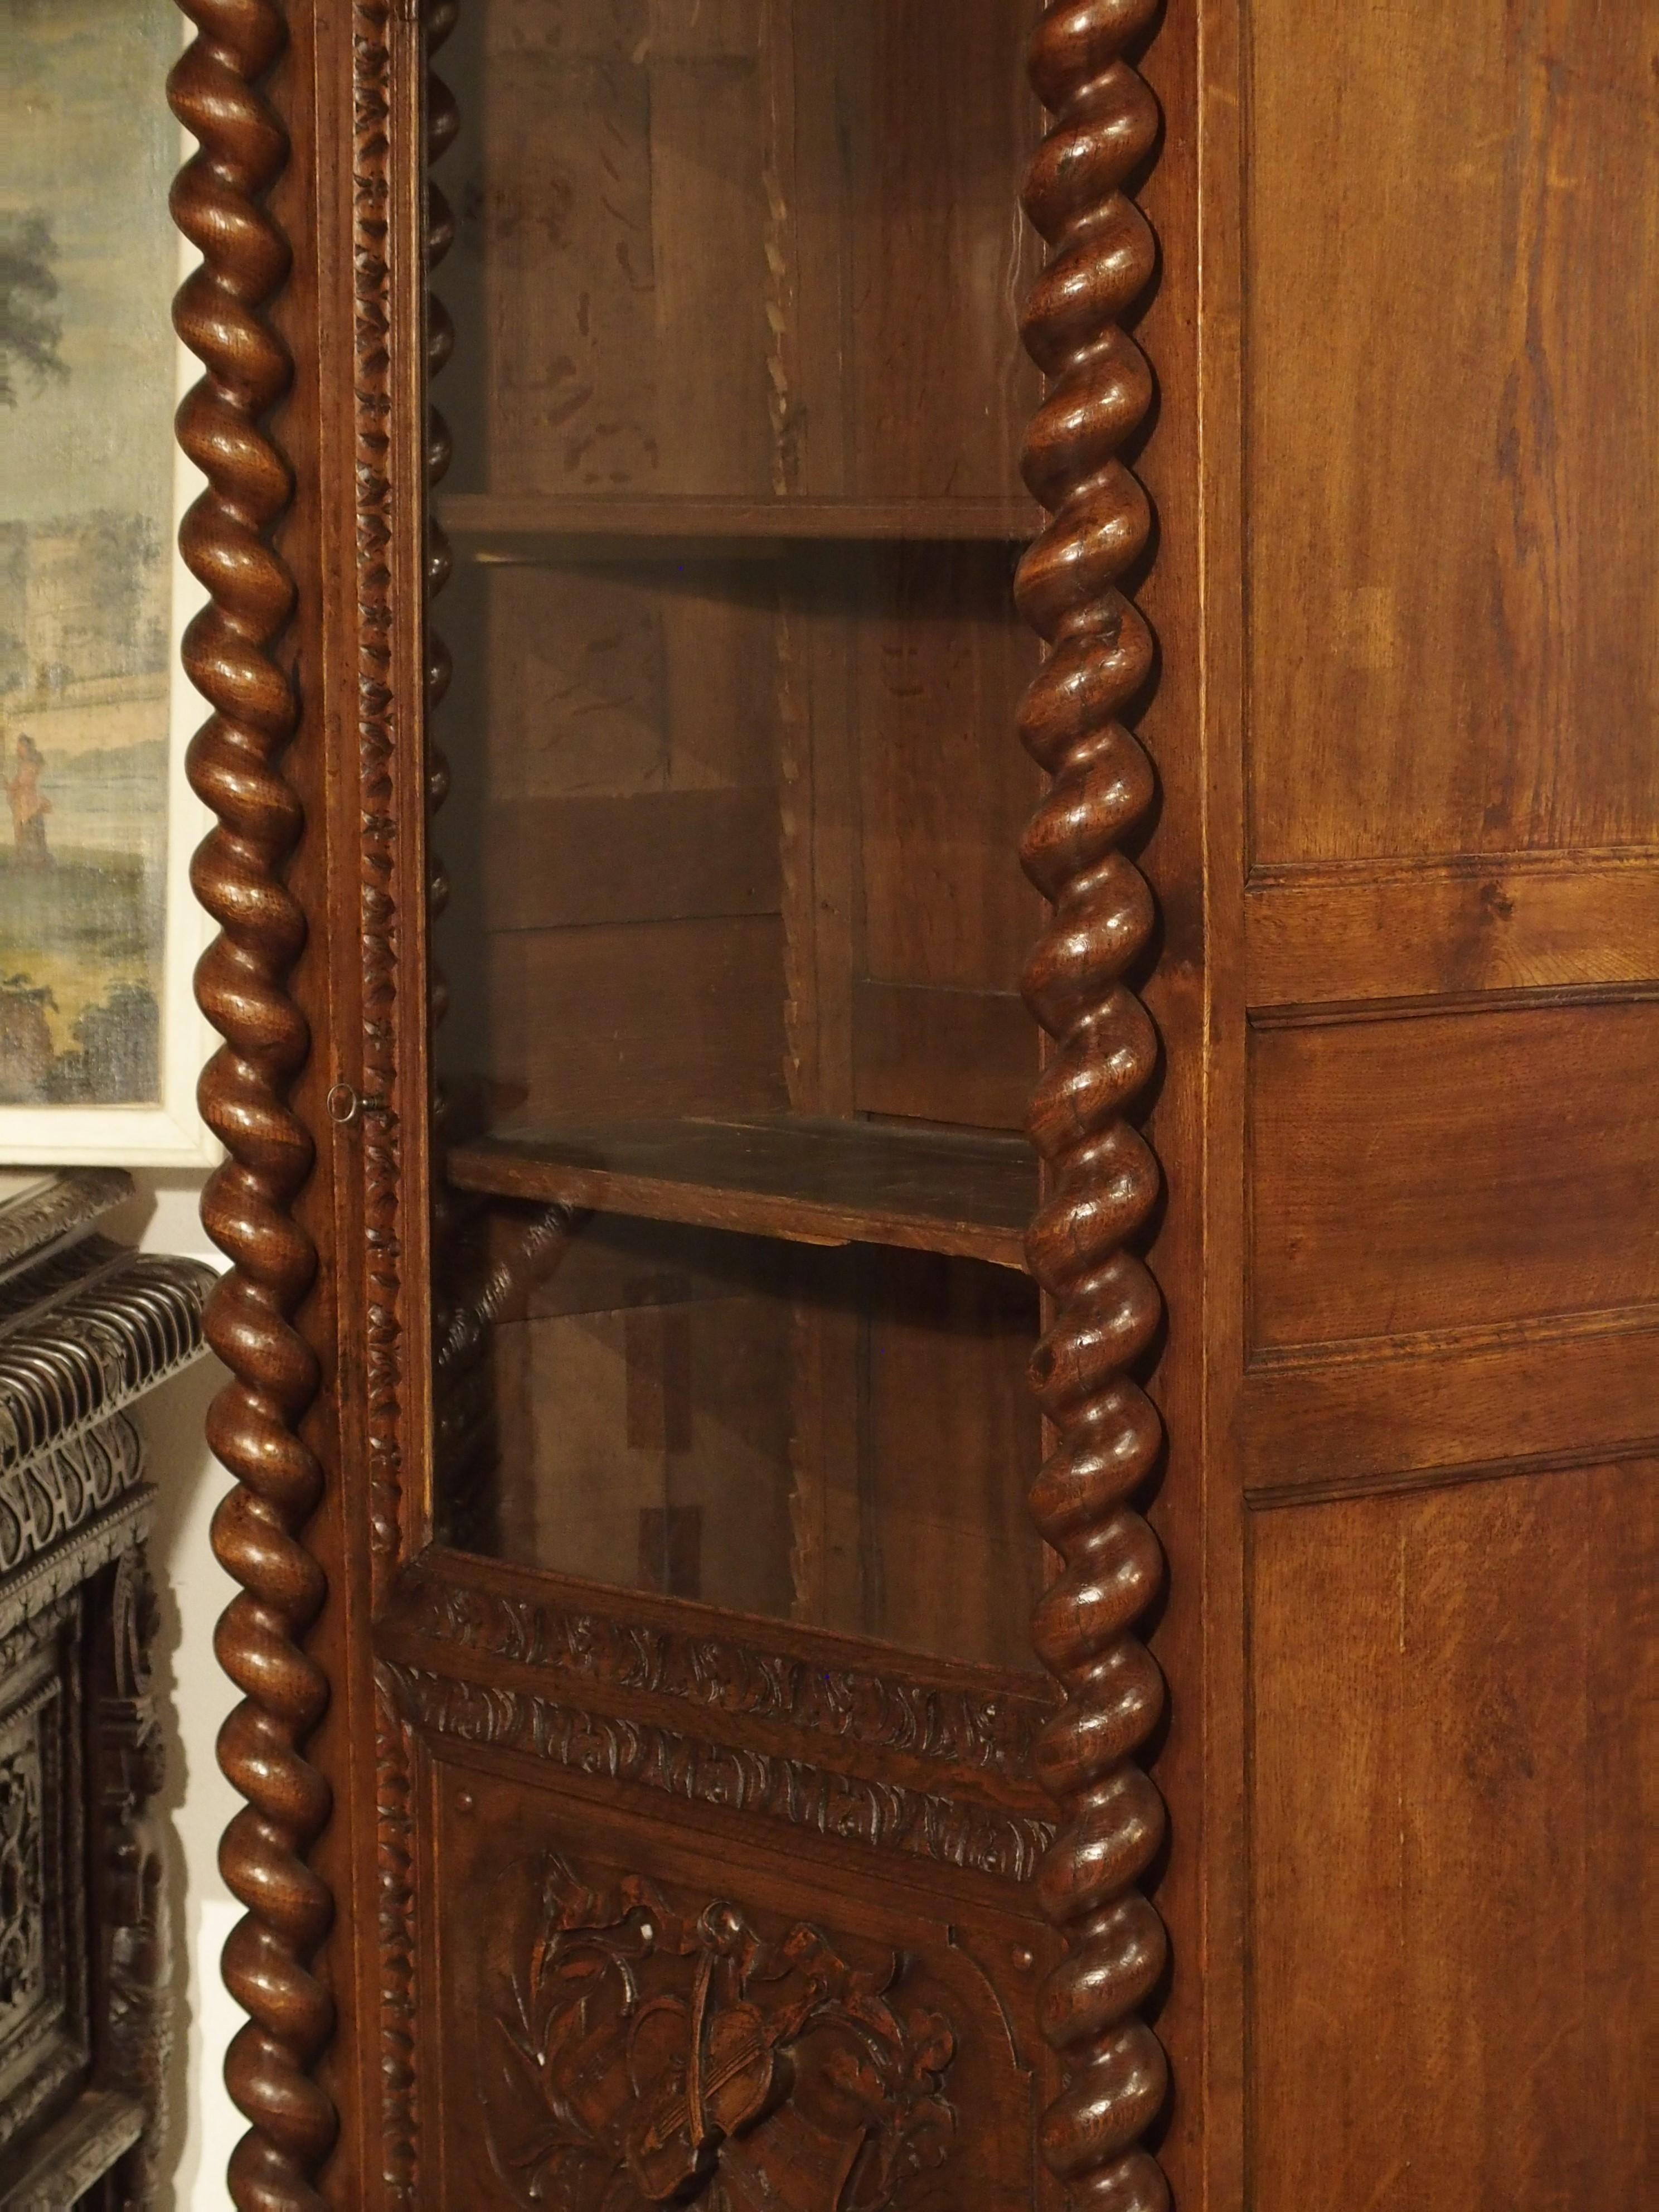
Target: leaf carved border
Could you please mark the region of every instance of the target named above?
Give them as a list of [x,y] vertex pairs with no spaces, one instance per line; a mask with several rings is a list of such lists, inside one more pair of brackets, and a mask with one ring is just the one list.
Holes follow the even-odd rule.
[[[401,697],[397,679],[394,533],[403,513],[395,477],[392,289],[393,21],[411,21],[414,11],[386,0],[355,0],[351,19],[351,227],[355,579],[356,624],[356,721],[359,810],[360,1088],[372,1107],[359,1115],[363,1247],[362,1408],[372,1598],[378,1611],[404,1548],[405,1389],[404,1160],[399,1112],[402,930],[399,748],[419,738],[422,711]],[[402,2212],[416,2203],[419,2181],[412,1747],[384,1668],[374,1668],[380,2179],[379,2205]]]
[[524,1690],[475,1684],[399,1663],[384,1669],[404,1719],[431,1735],[477,1747],[517,1753],[593,1778],[644,1785],[692,1803],[770,1817],[817,1833],[1023,1883],[1030,1880],[1054,1831],[1039,1819],[831,1771],[773,1753],[705,1741],[655,1723],[592,1713]]
[[377,1851],[381,2171],[384,2206],[400,2209],[415,2205],[418,2178],[418,2072],[416,2062],[416,1939],[415,1914],[413,1782],[410,1741],[390,1670],[378,1662],[374,1670],[377,1805]]
[[391,236],[392,70],[390,0],[356,0],[352,16],[352,240],[356,590],[357,622],[356,720],[360,806],[361,1088],[365,1097],[385,1104],[362,1115],[362,1196],[366,1255],[364,1359],[370,1554],[377,1597],[400,1552],[403,1509],[402,1396],[403,1389],[402,1146],[398,1112],[399,922],[397,752],[410,719],[399,714],[392,651],[394,630]]
[[477,1588],[417,1567],[400,1585],[396,1625],[482,1654],[619,1690],[670,1697],[704,1710],[772,1723],[987,1774],[1019,1788],[1030,1786],[1036,1742],[1054,1707],[1040,1688],[1029,1695],[922,1682],[771,1649],[726,1634],[696,1633],[545,1596],[520,1596]]

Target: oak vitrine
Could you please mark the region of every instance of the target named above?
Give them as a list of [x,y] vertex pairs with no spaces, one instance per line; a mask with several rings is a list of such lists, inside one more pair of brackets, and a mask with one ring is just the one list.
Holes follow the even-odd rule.
[[242,1694],[222,1752],[246,1798],[224,1863],[247,1909],[226,1973],[252,2019],[232,2053],[239,2205],[820,2212],[1584,2204],[1640,2199],[1641,1762],[1659,1289],[1656,483],[1655,53],[1638,6],[1476,7],[1451,57],[1436,9],[1341,0],[1316,29],[1282,0],[197,0],[173,104],[201,143],[175,203],[202,258],[177,317],[207,371],[179,425],[208,481],[184,547],[210,597],[185,655],[210,704],[192,775],[218,817],[197,881],[222,927],[200,993],[227,1041],[203,1092],[228,1155],[204,1210],[233,1262],[209,1328],[231,1371],[213,1437],[234,1479],[217,1540],[241,1584],[220,1649]]

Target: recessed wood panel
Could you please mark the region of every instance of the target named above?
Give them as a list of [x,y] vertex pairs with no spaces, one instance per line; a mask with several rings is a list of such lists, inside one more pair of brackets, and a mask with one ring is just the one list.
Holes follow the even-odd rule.
[[1250,1787],[1249,2188],[1253,2212],[1364,2206],[1370,2212],[1570,2212],[1647,2202],[1658,2184],[1645,2118],[1651,2021],[1642,1994],[1652,1954],[1655,1703],[1652,1563],[1659,1463],[1519,1479],[1431,1494],[1267,1512],[1254,1520],[1251,1578],[1254,1753]]
[[1659,980],[1659,852],[1629,858],[1516,865],[1514,860],[1369,864],[1350,869],[1297,869],[1276,880],[1251,882],[1244,903],[1246,1000],[1254,1008]]
[[1441,1468],[1500,1466],[1519,1461],[1578,1462],[1659,1439],[1659,1314],[1649,1313],[1644,1328],[1518,1324],[1485,1345],[1463,1340],[1413,1339],[1404,1346],[1371,1343],[1366,1352],[1264,1358],[1243,1378],[1235,1420],[1239,1474],[1248,1493],[1376,1489]]
[[[1018,340],[1018,308],[1035,264],[1030,235],[1011,218],[1036,120],[1022,66],[1032,23],[1028,0],[985,0],[939,15],[872,0],[796,9],[795,190],[799,202],[803,371],[825,400],[841,380],[840,416],[814,430],[810,398],[802,430],[811,489],[875,496],[896,485],[928,498],[1015,491],[1018,434],[1038,396],[1035,374]],[[815,216],[840,184],[847,237],[838,268],[813,252]],[[833,101],[816,89],[833,82]]]
[[1582,0],[1458,10],[1454,35],[1442,0],[1402,0],[1323,10],[1315,35],[1300,0],[1254,0],[1249,13],[1247,377],[1251,830],[1256,861],[1650,843],[1659,818],[1659,365],[1650,304],[1659,288],[1659,90],[1650,9]]
[[1636,1001],[1264,1028],[1251,1040],[1252,1340],[1260,1348],[1480,1327],[1522,1317],[1633,1307],[1659,1298],[1659,1117],[1653,1113],[1653,1072],[1659,1061],[1659,1002]]
[[[1051,1933],[996,1897],[902,1879],[912,1869],[787,1829],[783,1850],[745,1808],[779,1769],[750,1749],[686,1744],[660,1759],[668,1790],[599,1799],[593,1782],[617,1723],[588,1723],[580,1771],[566,1775],[531,1749],[530,1698],[497,1692],[498,1724],[481,1731],[465,1686],[428,1705],[447,1735],[434,1741],[419,1910],[432,1990],[420,2021],[423,2118],[435,2202],[501,2212],[673,2201],[662,2184],[648,2197],[633,2179],[704,2172],[698,2197],[722,2206],[954,2212],[1057,2212],[1062,2191],[1036,2153],[1037,2118],[1053,2091],[1055,2063],[1030,2024],[1028,1994],[1056,1955]],[[690,1779],[715,1764],[727,1779],[711,1802],[686,1803]],[[702,2094],[714,2117],[700,2141],[679,2116]],[[832,1833],[851,1835],[851,1790]],[[648,1726],[629,1732],[629,1749],[664,1734]]]

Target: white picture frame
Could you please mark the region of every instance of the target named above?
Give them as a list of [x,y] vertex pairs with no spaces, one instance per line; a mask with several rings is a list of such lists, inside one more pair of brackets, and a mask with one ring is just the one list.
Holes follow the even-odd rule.
[[[25,1010],[0,1023],[0,1167],[96,1164],[199,1170],[216,1162],[221,1150],[200,1119],[195,1096],[201,1070],[217,1041],[193,1000],[193,971],[216,927],[197,902],[189,881],[191,854],[213,820],[189,787],[185,756],[191,736],[210,711],[183,672],[179,650],[185,626],[204,597],[177,555],[177,525],[203,483],[172,442],[172,406],[201,371],[166,335],[170,289],[191,258],[167,218],[165,186],[183,140],[167,112],[161,92],[166,47],[177,40],[176,15],[166,0],[153,0],[113,17],[94,0],[71,0],[43,35],[52,42],[40,58],[38,111],[50,112],[55,71],[84,64],[112,42],[134,45],[125,81],[155,84],[156,113],[139,119],[145,137],[125,161],[114,143],[94,170],[106,191],[130,200],[113,221],[133,223],[131,193],[142,173],[146,275],[141,299],[128,288],[123,311],[154,319],[160,331],[142,328],[143,385],[118,352],[124,333],[106,331],[90,320],[100,304],[105,313],[125,272],[100,276],[100,241],[89,238],[87,201],[70,208],[60,229],[57,295],[43,299],[40,310],[62,327],[65,369],[26,382],[27,361],[13,378],[16,404],[0,410],[0,463],[10,438],[63,437],[65,410],[78,406],[116,416],[131,392],[136,411],[129,422],[88,420],[88,444],[122,435],[165,439],[171,514],[143,516],[152,530],[164,526],[168,543],[164,581],[150,568],[150,601],[166,589],[166,673],[146,650],[141,682],[152,729],[158,690],[166,692],[164,857],[152,860],[154,836],[144,860],[145,985],[155,1006],[155,1079],[142,1099],[86,1101],[19,1093],[40,1090],[18,1042]],[[40,777],[47,793],[64,747],[52,744],[53,721],[72,722],[75,700],[99,688],[72,681],[48,698],[30,654],[13,640],[13,658],[26,672],[0,692],[0,740],[5,779],[16,775],[18,733],[28,724],[41,733]],[[32,973],[26,936],[19,951],[18,904],[30,887],[13,874],[10,937],[0,944],[0,988],[40,1001],[23,1044],[32,1053],[66,1049],[62,962]],[[12,545],[32,530],[56,531],[59,542],[86,514],[89,495],[66,468],[63,526],[38,520],[52,497],[36,481],[33,504],[9,532]],[[0,784],[0,828],[9,863],[20,858],[18,814],[9,780]],[[35,198],[11,201],[14,222],[38,209],[49,225],[53,211],[39,158],[28,185]],[[73,825],[76,804],[94,769],[71,782],[57,818]],[[146,505],[153,508],[161,451],[152,447]],[[83,137],[65,144],[64,159],[85,169]],[[0,524],[6,523],[5,469],[0,465]],[[159,895],[161,945],[153,943]],[[110,137],[117,135],[119,113],[111,112]],[[43,1045],[36,1034],[49,1022],[51,1035]],[[10,67],[27,66],[18,47]],[[75,298],[76,283],[84,282],[87,297]]]

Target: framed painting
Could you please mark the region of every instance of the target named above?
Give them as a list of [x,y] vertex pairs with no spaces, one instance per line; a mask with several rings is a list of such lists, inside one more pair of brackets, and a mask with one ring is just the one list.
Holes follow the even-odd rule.
[[179,272],[166,199],[180,142],[161,90],[179,35],[172,0],[0,0],[0,103],[7,147],[0,169],[0,1163],[203,1164],[214,1155],[193,1101],[206,1038],[190,984],[207,928],[188,889],[189,852],[206,819],[184,779],[183,744],[200,706],[173,672],[188,583],[172,549],[179,497],[170,428],[179,362],[167,311]]

